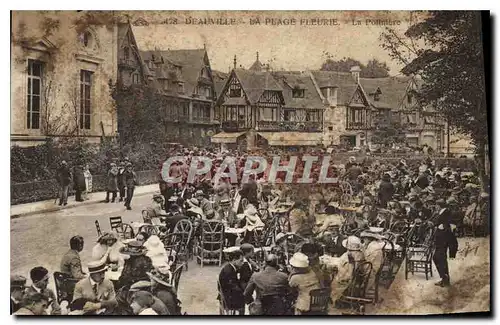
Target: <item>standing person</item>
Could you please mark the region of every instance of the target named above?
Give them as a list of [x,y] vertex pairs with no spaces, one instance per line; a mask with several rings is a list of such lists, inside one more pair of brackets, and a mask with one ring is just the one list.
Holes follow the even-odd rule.
[[441,208],[438,213],[436,223],[437,227],[434,238],[434,246],[435,248],[433,258],[434,263],[441,279],[441,281],[437,282],[435,285],[443,287],[450,286],[450,279],[447,258],[447,252],[452,242],[456,242],[456,239],[453,234],[451,228],[452,213],[443,200],[437,200]]
[[135,186],[138,185],[137,180],[136,174],[133,170],[132,165],[129,161],[126,165],[126,168],[124,174],[125,183],[127,188],[126,195],[125,205],[127,209],[128,210],[132,210],[131,205],[130,207],[131,202],[134,192]]
[[87,275],[82,271],[81,259],[79,254],[83,249],[84,245],[84,241],[83,237],[79,236],[73,236],[70,240],[70,250],[62,257],[60,268],[61,272],[70,275],[74,279],[78,280],[83,278]]
[[25,277],[18,275],[14,275],[12,276],[11,277],[11,283],[10,288],[11,296],[10,313],[12,314],[19,310],[21,308],[24,297],[26,287],[26,283],[27,279]]
[[218,289],[223,297],[219,294],[218,299],[220,302],[221,315],[224,307],[231,310],[237,310],[239,315],[244,315],[245,311],[244,289],[238,277],[239,270],[243,264],[243,254],[240,249],[228,253],[228,258],[231,260],[223,266],[218,277]]
[[105,202],[108,203],[110,202],[109,198],[109,194],[112,193],[112,198],[111,202],[114,203],[117,195],[118,187],[117,181],[118,169],[115,163],[110,163],[110,168],[107,175],[107,189]]
[[378,195],[379,203],[382,208],[386,208],[387,204],[392,198],[393,195],[395,191],[393,184],[391,182],[391,178],[389,174],[385,173],[384,173],[382,177],[382,180],[379,186],[378,193]]
[[84,201],[82,197],[82,193],[85,192],[86,188],[86,184],[85,179],[84,172],[83,168],[81,164],[79,164],[73,167],[73,188],[75,191],[75,201],[80,202]]
[[123,201],[125,197],[125,186],[126,188],[124,176],[125,168],[125,164],[124,162],[120,162],[118,169],[117,182],[119,193],[119,202],[123,202]]
[[59,186],[60,191],[59,192],[59,205],[67,205],[68,192],[70,183],[72,178],[71,172],[66,161],[64,160],[63,160],[58,170],[57,175],[57,179]]
[[49,302],[48,298],[42,294],[37,292],[35,292],[26,295],[23,302],[23,306],[12,315],[19,316],[24,316],[45,315],[45,311],[48,306]]
[[85,191],[83,194],[83,198],[84,200],[88,200],[89,199],[88,194],[92,192],[92,175],[89,168],[89,167],[88,163],[85,167],[83,172],[85,180]]
[[32,281],[32,286],[26,289],[26,294],[40,293],[46,297],[48,302],[51,302],[50,306],[52,307],[51,315],[61,315],[61,309],[57,301],[56,297],[54,293],[51,289],[47,288],[49,281],[49,274],[47,269],[41,266],[33,268],[30,272],[30,277]]

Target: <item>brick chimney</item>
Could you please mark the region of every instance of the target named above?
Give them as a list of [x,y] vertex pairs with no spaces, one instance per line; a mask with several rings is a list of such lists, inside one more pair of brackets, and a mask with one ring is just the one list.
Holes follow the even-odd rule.
[[351,67],[350,71],[353,78],[356,83],[359,83],[359,77],[361,70],[359,66],[354,66],[352,67]]

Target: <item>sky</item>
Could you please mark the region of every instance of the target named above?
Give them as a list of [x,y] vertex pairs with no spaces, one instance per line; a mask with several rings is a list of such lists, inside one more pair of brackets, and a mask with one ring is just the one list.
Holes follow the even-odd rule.
[[[379,37],[385,27],[381,23],[400,23],[392,26],[401,34],[407,29],[410,17],[409,12],[383,12],[367,11],[363,12],[309,11],[283,11],[253,12],[231,11],[220,12],[214,11],[178,12],[148,12],[140,14],[136,12],[130,21],[134,24],[140,17],[149,22],[148,26],[132,26],[140,50],[162,49],[194,49],[206,46],[212,69],[227,72],[233,67],[233,58],[237,56],[237,66],[249,67],[255,60],[258,51],[261,63],[270,63],[273,69],[300,70],[319,69],[326,58],[324,52],[328,52],[336,59],[351,57],[366,64],[368,60],[375,58],[388,64],[391,75],[398,75],[401,67],[389,57],[388,53],[380,45]],[[219,20],[219,25],[201,23],[206,17]],[[317,24],[323,18],[323,25]],[[250,25],[250,19],[255,23]],[[260,25],[256,23],[258,17]],[[233,24],[223,25],[227,22]]]

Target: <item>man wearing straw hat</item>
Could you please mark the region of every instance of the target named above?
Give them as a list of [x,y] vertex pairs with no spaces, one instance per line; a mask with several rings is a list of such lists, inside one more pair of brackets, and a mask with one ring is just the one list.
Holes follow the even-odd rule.
[[365,261],[372,263],[372,271],[367,285],[367,289],[374,289],[377,275],[382,265],[384,256],[383,249],[385,244],[383,240],[381,235],[367,231],[363,231],[360,235],[364,242],[364,249]]
[[113,309],[117,304],[115,296],[114,285],[109,279],[105,279],[105,273],[107,269],[106,262],[102,260],[98,261],[93,261],[88,263],[89,276],[79,281],[74,288],[73,301],[74,301],[80,298],[84,298],[89,300],[83,308],[85,312],[92,311],[97,311],[103,309]]
[[308,256],[300,252],[296,252],[292,257],[289,262],[291,269],[291,274],[289,278],[289,286],[297,292],[297,298],[295,302],[295,315],[301,315],[307,313],[310,307],[310,290],[321,289],[320,280],[314,272],[310,269]]

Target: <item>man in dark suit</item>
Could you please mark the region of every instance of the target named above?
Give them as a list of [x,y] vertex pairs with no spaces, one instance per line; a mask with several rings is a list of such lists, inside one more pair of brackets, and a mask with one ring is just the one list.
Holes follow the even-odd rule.
[[244,315],[245,312],[244,289],[240,280],[238,277],[240,268],[243,264],[243,254],[240,249],[235,250],[235,251],[228,253],[229,262],[222,267],[218,280],[219,295],[217,299],[220,300],[221,315],[224,309],[237,310],[239,315]]
[[11,296],[10,313],[13,314],[14,313],[21,308],[22,300],[23,300],[26,287],[26,283],[27,279],[25,277],[18,275],[15,275],[11,276],[11,284],[10,286]]
[[254,245],[247,243],[243,243],[240,248],[243,254],[243,263],[239,271],[240,275],[240,280],[243,289],[245,289],[253,273],[259,271],[259,268],[256,262],[252,259],[254,254]]
[[57,175],[57,179],[59,186],[60,191],[59,194],[59,205],[67,205],[68,192],[70,181],[71,183],[72,177],[71,172],[66,161],[64,160],[63,160],[58,170]]
[[456,239],[451,229],[452,212],[446,205],[446,203],[442,199],[437,202],[441,208],[438,213],[435,223],[437,227],[435,234],[434,243],[435,249],[433,259],[441,279],[436,285],[443,287],[450,285],[450,279],[447,258],[447,252],[449,248],[453,248],[450,251],[450,257],[455,257],[458,246]]
[[62,273],[68,274],[71,278],[79,280],[85,277],[86,275],[82,270],[81,260],[79,254],[83,249],[84,245],[84,241],[83,237],[79,236],[75,236],[70,239],[70,249],[63,257],[61,261],[60,269]]
[[244,292],[245,299],[247,302],[252,300],[253,291],[256,291],[256,300],[262,305],[262,315],[286,315],[285,300],[289,291],[288,281],[288,277],[285,273],[278,271],[278,257],[272,253],[266,256],[266,266],[264,270],[253,274]]

